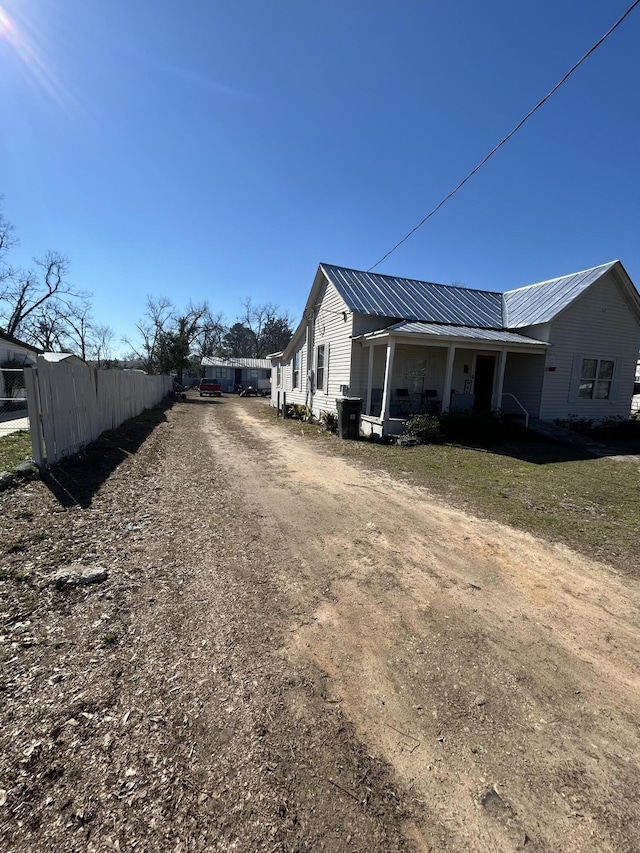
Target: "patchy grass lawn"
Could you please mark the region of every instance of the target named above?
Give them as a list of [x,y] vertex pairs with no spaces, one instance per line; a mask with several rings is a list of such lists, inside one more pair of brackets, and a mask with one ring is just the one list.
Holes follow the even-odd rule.
[[[455,506],[566,545],[591,557],[609,562],[624,571],[640,577],[640,554],[638,531],[640,515],[640,460],[632,455],[595,458],[581,449],[527,437],[497,446],[478,448],[450,444],[409,447],[379,444],[366,441],[342,441],[319,426],[293,421],[280,421],[282,427],[308,439],[328,444],[333,452],[425,488]],[[263,416],[275,419],[275,410],[264,407]]]
[[32,450],[30,433],[26,431],[19,431],[0,437],[0,471],[8,471],[12,473],[19,464],[29,458],[31,458]]

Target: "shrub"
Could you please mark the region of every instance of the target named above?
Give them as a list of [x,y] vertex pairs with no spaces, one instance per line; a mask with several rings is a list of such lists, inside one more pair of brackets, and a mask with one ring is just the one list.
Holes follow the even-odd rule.
[[288,408],[288,418],[306,421],[310,420],[312,416],[311,414],[311,410],[307,405],[291,404]]
[[409,419],[405,427],[404,435],[417,439],[420,443],[429,444],[441,443],[445,441],[451,441],[467,445],[492,444],[506,440],[515,428],[497,412],[454,412],[415,415]]
[[431,414],[419,414],[411,417],[405,425],[404,435],[417,439],[420,443],[427,444],[434,444],[441,443],[446,439],[443,423],[443,416]]
[[442,415],[445,432],[449,440],[467,444],[488,444],[500,442],[507,438],[509,431],[509,424],[504,420],[499,412],[479,412],[473,411],[457,412],[453,411]]
[[327,412],[325,411],[320,414],[320,419],[325,426],[327,431],[332,433],[336,433],[338,428],[338,421],[337,414],[332,412]]

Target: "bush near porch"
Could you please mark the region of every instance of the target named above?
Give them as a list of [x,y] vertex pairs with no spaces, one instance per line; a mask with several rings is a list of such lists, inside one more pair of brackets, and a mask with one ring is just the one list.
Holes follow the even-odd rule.
[[437,414],[421,414],[412,416],[406,424],[404,434],[423,444],[439,444],[447,442],[462,443],[469,446],[482,445],[508,440],[521,434],[520,427],[497,412],[446,412]]

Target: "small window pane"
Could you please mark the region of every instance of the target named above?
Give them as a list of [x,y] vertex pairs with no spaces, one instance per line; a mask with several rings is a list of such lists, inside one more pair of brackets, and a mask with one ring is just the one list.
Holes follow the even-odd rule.
[[608,381],[598,381],[596,384],[596,388],[595,399],[609,399],[610,386],[612,384]]
[[584,359],[582,365],[582,373],[581,375],[583,379],[595,379],[597,372],[597,359]]
[[590,399],[592,398],[593,387],[594,383],[591,381],[581,381],[579,388],[579,398]]
[[613,373],[613,361],[608,360],[604,360],[600,362],[598,373],[598,379],[605,380],[611,380]]

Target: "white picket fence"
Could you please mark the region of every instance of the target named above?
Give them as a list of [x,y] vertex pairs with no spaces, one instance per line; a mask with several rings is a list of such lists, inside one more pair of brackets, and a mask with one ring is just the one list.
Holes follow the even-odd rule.
[[39,467],[55,464],[65,457],[76,453],[106,431],[117,427],[126,420],[157,404],[172,388],[172,378],[167,376],[150,376],[138,371],[98,370],[78,362],[50,362],[38,356],[36,368],[25,368],[24,373],[34,458]]

